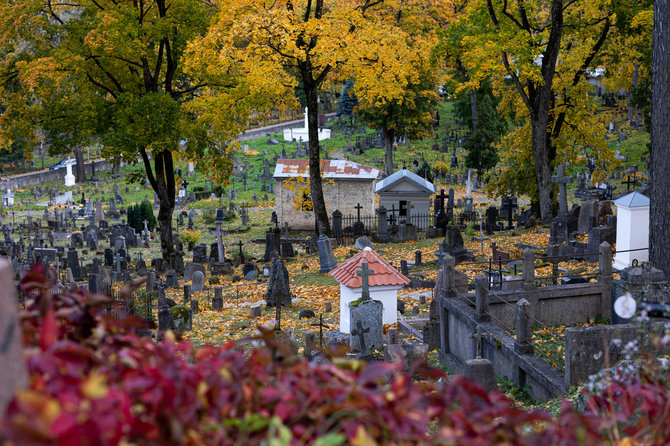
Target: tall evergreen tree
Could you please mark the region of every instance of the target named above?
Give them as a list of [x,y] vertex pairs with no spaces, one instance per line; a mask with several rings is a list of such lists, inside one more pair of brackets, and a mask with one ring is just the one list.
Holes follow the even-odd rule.
[[352,126],[353,124],[354,110],[359,103],[358,98],[353,90],[354,82],[353,78],[350,78],[344,85],[340,99],[337,105],[336,116],[339,118],[349,118]]

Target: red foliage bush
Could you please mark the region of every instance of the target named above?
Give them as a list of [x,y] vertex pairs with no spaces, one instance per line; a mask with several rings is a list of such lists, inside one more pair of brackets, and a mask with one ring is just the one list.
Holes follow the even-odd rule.
[[9,444],[108,445],[118,444],[159,445],[188,445],[261,444],[277,425],[290,432],[289,441],[293,444],[307,444],[331,434],[332,444],[425,444],[510,445],[599,444],[610,423],[595,410],[583,415],[567,404],[556,421],[543,411],[528,411],[518,408],[500,392],[488,393],[462,376],[448,379],[441,371],[418,365],[413,378],[401,372],[402,365],[376,362],[368,364],[336,358],[324,365],[303,361],[290,365],[272,359],[269,349],[255,349],[250,353],[234,343],[195,349],[190,342],[177,342],[170,338],[160,344],[134,334],[135,328],[147,326],[145,322],[132,318],[117,321],[103,316],[97,307],[106,302],[105,297],[64,290],[55,294],[42,269],[36,267],[22,282],[27,298],[22,320],[31,386],[18,394],[10,405],[0,431]]

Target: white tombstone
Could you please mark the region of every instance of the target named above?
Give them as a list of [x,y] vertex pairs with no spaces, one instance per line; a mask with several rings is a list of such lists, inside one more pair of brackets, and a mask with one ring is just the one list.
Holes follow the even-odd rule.
[[[304,113],[304,128],[294,128],[284,129],[283,132],[284,140],[289,142],[294,140],[298,141],[309,142],[308,125],[308,109],[306,106]],[[321,140],[330,139],[331,133],[331,129],[325,128],[318,128],[318,140],[321,141]]]
[[65,183],[64,183],[66,187],[70,187],[75,185],[75,178],[73,174],[72,173],[72,166],[69,162],[67,165],[66,163],[66,174],[64,179]]
[[195,170],[193,161],[189,161],[188,163],[187,170],[187,174],[190,175],[194,174]]
[[616,254],[614,258],[614,268],[620,270],[630,267],[635,258],[638,262],[643,262],[649,259],[648,249],[649,245],[649,216],[650,202],[649,198],[642,194],[634,191],[612,202],[617,206]]
[[10,189],[12,188],[7,188],[4,193],[2,197],[2,202],[3,206],[8,207],[12,207],[14,204],[14,192]]

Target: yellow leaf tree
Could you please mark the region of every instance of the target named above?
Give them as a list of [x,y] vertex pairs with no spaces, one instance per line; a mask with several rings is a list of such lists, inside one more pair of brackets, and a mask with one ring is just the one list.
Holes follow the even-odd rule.
[[[553,190],[551,180],[553,168],[558,161],[575,161],[586,152],[598,159],[602,173],[614,163],[613,157],[602,139],[604,128],[600,118],[594,114],[594,105],[587,95],[591,88],[587,83],[585,75],[603,48],[613,27],[613,14],[610,2],[603,0],[534,0],[528,1],[486,0],[472,0],[464,4],[460,13],[462,19],[470,22],[469,33],[463,35],[460,43],[459,60],[470,74],[472,87],[487,75],[491,76],[495,91],[502,96],[500,109],[513,116],[517,128],[502,140],[501,160],[504,166],[492,185],[500,195],[510,189],[529,194],[538,202],[542,220],[547,221],[553,216]],[[531,182],[527,182],[529,169],[532,173]]]
[[[0,5],[0,51],[3,55],[0,65],[0,99],[4,105],[0,119],[0,144],[7,148],[18,135],[32,135],[44,129],[64,152],[72,149],[68,146],[94,141],[103,143],[103,156],[144,165],[147,178],[160,201],[159,216],[161,243],[164,258],[170,261],[174,252],[171,221],[175,203],[175,161],[184,158],[198,160],[199,167],[220,182],[227,182],[232,165],[230,157],[237,135],[244,130],[251,110],[273,106],[271,98],[257,95],[238,77],[235,62],[229,58],[217,62],[215,83],[209,72],[191,66],[186,73],[183,56],[188,40],[206,33],[215,10],[211,4],[197,0],[76,0],[71,2],[47,0],[1,0]],[[204,100],[215,101],[219,109],[219,118],[214,120],[210,114],[198,113],[198,105]]]
[[[207,66],[223,59],[236,61],[236,67],[244,72],[248,83],[257,91],[264,91],[269,95],[282,98],[297,87],[303,91],[308,109],[308,125],[310,181],[309,188],[317,230],[323,234],[330,234],[331,230],[324,201],[320,171],[320,148],[318,137],[319,92],[325,83],[335,78],[344,79],[354,76],[359,85],[367,85],[366,90],[383,99],[391,99],[402,93],[402,83],[397,83],[410,68],[396,62],[395,54],[411,51],[402,28],[397,25],[397,18],[406,14],[406,21],[419,30],[429,11],[439,12],[443,1],[415,0],[279,0],[271,2],[259,0],[232,0],[220,2],[217,17],[209,32],[192,44],[189,58],[193,66]],[[379,71],[364,70],[372,64],[381,67]]]

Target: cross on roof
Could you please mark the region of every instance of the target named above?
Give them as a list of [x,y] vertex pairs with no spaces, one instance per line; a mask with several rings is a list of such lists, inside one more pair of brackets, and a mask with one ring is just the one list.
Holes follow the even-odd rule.
[[367,351],[365,341],[365,334],[370,332],[370,328],[363,329],[362,324],[360,320],[358,320],[356,324],[356,329],[351,331],[352,336],[358,336],[359,340],[361,353],[366,353]]
[[356,270],[356,275],[362,277],[362,290],[361,295],[362,299],[370,299],[369,288],[369,279],[368,281],[369,276],[374,275],[374,271],[369,269],[368,268],[368,262],[361,262],[361,270]]
[[573,182],[573,178],[565,175],[565,164],[562,164],[557,167],[558,174],[551,177],[551,181],[559,184],[559,205],[560,213],[563,214],[567,213],[567,192],[566,185]]
[[470,337],[476,339],[476,359],[482,359],[482,340],[485,338],[491,337],[491,335],[483,332],[481,325],[476,326],[476,334],[471,334]]

